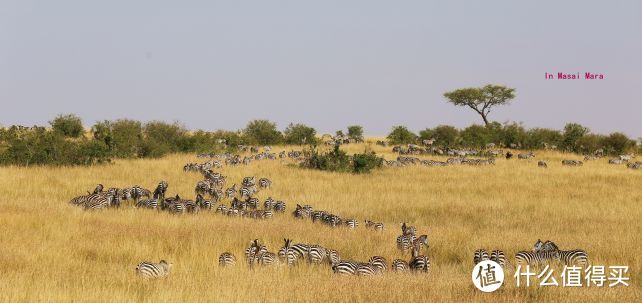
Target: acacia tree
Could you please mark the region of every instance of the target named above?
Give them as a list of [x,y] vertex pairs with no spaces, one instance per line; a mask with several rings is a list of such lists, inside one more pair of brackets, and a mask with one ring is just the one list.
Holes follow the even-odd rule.
[[444,97],[447,98],[447,101],[457,106],[468,106],[481,116],[486,126],[489,124],[488,115],[491,111],[492,107],[496,105],[504,105],[509,103],[515,96],[515,89],[499,85],[490,85],[490,84],[480,88],[464,88],[444,93]]

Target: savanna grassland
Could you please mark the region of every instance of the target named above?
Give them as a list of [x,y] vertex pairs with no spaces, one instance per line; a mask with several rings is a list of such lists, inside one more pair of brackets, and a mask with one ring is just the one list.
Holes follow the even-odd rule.
[[[581,159],[578,155],[539,151],[531,160],[498,159],[495,166],[470,166],[385,168],[366,175],[353,175],[306,170],[269,160],[256,161],[247,166],[227,167],[217,170],[228,177],[228,184],[239,183],[244,176],[267,177],[273,181],[272,188],[258,193],[261,202],[268,196],[287,202],[288,211],[265,221],[222,216],[213,212],[179,215],[134,208],[130,201],[117,209],[86,211],[68,204],[71,198],[94,188],[98,182],[110,188],[138,185],[153,189],[161,179],[169,182],[168,194],[194,198],[194,185],[202,178],[199,173],[182,171],[184,163],[205,161],[190,154],[176,154],[154,160],[118,160],[112,165],[85,167],[1,167],[0,175],[0,302],[48,301],[53,302],[234,302],[363,301],[386,302],[520,302],[527,301],[582,302],[590,301],[639,302],[642,294],[642,173],[619,165],[608,165],[605,159],[586,162],[583,167],[563,167],[559,161],[564,158]],[[487,295],[475,289],[470,279],[473,251],[478,248],[504,249],[511,260],[517,250],[529,250],[537,239],[554,241],[563,249],[582,248],[588,252],[591,263],[601,265],[628,265],[631,286],[611,288],[516,287],[509,269],[505,286]],[[328,266],[310,266],[263,268],[251,270],[241,261],[233,268],[219,269],[216,258],[224,251],[232,251],[240,260],[251,239],[260,238],[274,253],[283,243],[283,238],[291,238],[296,243],[315,243],[338,250],[343,258],[365,261],[372,255],[382,255],[390,261],[401,256],[395,245],[400,223],[404,221],[416,226],[419,234],[429,234],[430,246],[426,252],[432,264],[429,274],[397,274],[390,272],[378,277],[342,277],[333,275]],[[358,229],[334,228],[292,218],[291,211],[297,203],[308,204],[362,222]],[[146,281],[134,275],[136,264],[144,260],[157,261],[162,258],[173,263],[172,272],[167,279]],[[363,228],[363,219],[385,222],[384,232],[377,232]],[[373,146],[373,150],[389,159],[397,157],[387,148]],[[363,151],[364,144],[344,146],[350,153]],[[548,169],[537,168],[537,159],[548,159]],[[561,283],[559,267],[555,273]]]

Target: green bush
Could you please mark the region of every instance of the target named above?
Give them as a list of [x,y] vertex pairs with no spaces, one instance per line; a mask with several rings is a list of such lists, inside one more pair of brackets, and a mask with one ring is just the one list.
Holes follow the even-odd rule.
[[432,129],[427,129],[420,131],[419,136],[419,140],[429,140],[433,139],[436,141],[432,144],[438,145],[445,146],[453,146],[456,144],[459,137],[459,130],[452,126],[444,125],[440,125]]
[[474,124],[462,130],[460,133],[462,139],[462,143],[467,146],[478,147],[483,147],[487,144],[493,142],[492,138],[493,136],[490,128],[480,125]]
[[372,170],[376,168],[380,168],[383,163],[383,158],[378,156],[373,152],[365,152],[362,154],[355,154],[353,157],[353,170],[352,168],[353,173],[368,173]]
[[307,126],[303,124],[294,124],[290,123],[283,133],[284,137],[284,142],[287,144],[298,145],[311,144],[315,144],[317,140],[316,137],[316,131],[314,128]]
[[245,139],[249,144],[270,145],[278,144],[282,142],[282,134],[276,129],[276,124],[267,120],[254,120],[249,122],[243,132]]
[[351,139],[356,141],[357,142],[361,142],[364,140],[363,133],[363,127],[358,125],[351,125],[353,126],[348,126],[347,131],[348,129],[348,137]]
[[535,128],[529,129],[526,133],[526,138],[525,142],[524,147],[530,149],[534,149],[543,148],[545,143],[549,145],[561,146],[563,139],[563,135],[557,130],[542,128]]
[[563,148],[569,151],[573,151],[577,152],[579,150],[579,146],[577,142],[580,138],[589,133],[589,129],[579,124],[575,123],[569,123],[565,125],[563,134],[562,143]]
[[417,139],[417,135],[408,130],[408,128],[404,126],[393,126],[391,133],[387,137],[388,141],[392,144],[407,144],[416,143]]
[[354,154],[352,157],[348,156],[346,152],[341,150],[339,146],[335,146],[331,151],[323,153],[319,152],[315,146],[312,146],[308,149],[304,150],[305,159],[301,165],[301,167],[326,171],[339,172],[368,173],[373,169],[381,167],[383,163],[383,158],[376,156],[375,152],[367,151],[361,154]]
[[59,133],[66,137],[77,138],[83,135],[84,129],[81,119],[73,114],[67,115],[60,115],[55,118],[49,122],[52,127],[54,131]]
[[623,133],[615,132],[606,137],[603,138],[602,143],[609,153],[620,155],[626,153],[635,148],[636,144],[635,140],[630,139],[625,135]]

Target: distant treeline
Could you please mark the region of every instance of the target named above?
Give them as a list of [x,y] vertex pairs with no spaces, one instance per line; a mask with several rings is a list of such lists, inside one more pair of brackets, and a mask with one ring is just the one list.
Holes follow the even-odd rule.
[[[301,124],[289,124],[284,131],[279,131],[275,123],[265,120],[251,120],[244,129],[237,131],[220,130],[212,132],[199,130],[190,131],[180,124],[155,121],[144,123],[127,119],[98,122],[87,132],[80,118],[74,115],[61,115],[50,121],[50,127],[31,127],[15,126],[0,128],[0,165],[88,165],[108,162],[115,158],[153,158],[176,152],[212,152],[233,151],[239,145],[313,145],[333,140],[359,142],[363,140],[363,128],[356,125],[348,126],[346,134],[338,130],[332,139],[327,136],[319,137],[314,128]],[[492,142],[497,146],[515,147],[523,149],[537,149],[554,146],[561,150],[583,153],[589,153],[602,148],[606,153],[617,154],[633,151],[641,152],[635,141],[620,133],[604,135],[590,133],[589,128],[573,123],[567,124],[563,131],[540,128],[527,129],[516,123],[501,124],[494,121],[487,126],[475,125],[462,129],[444,125],[414,133],[403,126],[395,126],[387,137],[389,144],[400,144],[421,143],[425,140],[432,140],[434,145],[440,146],[481,148]]]

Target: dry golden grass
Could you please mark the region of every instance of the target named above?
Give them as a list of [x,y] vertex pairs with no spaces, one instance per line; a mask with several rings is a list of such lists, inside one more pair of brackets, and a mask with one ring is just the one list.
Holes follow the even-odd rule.
[[[170,182],[168,193],[191,197],[200,174],[182,172],[183,163],[198,161],[194,155],[173,155],[159,160],[121,160],[112,165],[85,168],[3,167],[0,173],[0,302],[40,301],[65,302],[75,301],[152,302],[306,301],[449,302],[487,301],[502,302],[543,301],[563,302],[598,301],[639,302],[641,297],[642,267],[642,172],[606,164],[606,160],[585,163],[584,167],[562,167],[559,160],[579,156],[540,152],[534,160],[501,160],[494,167],[419,167],[387,168],[368,175],[335,174],[288,167],[278,161],[258,161],[248,166],[226,167],[220,170],[233,183],[248,175],[265,176],[274,181],[273,188],[259,193],[261,200],[268,196],[286,201],[290,210],[298,203],[306,203],[344,216],[382,221],[386,224],[385,232],[377,233],[360,227],[356,230],[334,229],[307,221],[294,221],[289,212],[267,221],[225,217],[212,213],[177,216],[161,212],[131,208],[129,203],[118,209],[89,212],[66,204],[69,199],[92,189],[98,183],[119,187],[137,184],[152,188],[162,179]],[[612,288],[516,288],[511,270],[505,285],[495,293],[485,294],[476,290],[470,280],[473,251],[479,247],[504,249],[511,258],[516,251],[529,249],[537,238],[554,240],[563,248],[584,248],[594,264],[630,266],[631,286]],[[316,243],[337,249],[344,258],[364,260],[373,255],[382,255],[390,260],[400,257],[394,242],[402,221],[409,222],[430,237],[431,272],[427,275],[386,274],[380,277],[336,277],[326,266],[288,268],[284,266],[250,271],[241,261],[235,268],[220,269],[217,265],[218,254],[229,250],[239,257],[251,239],[260,238],[275,252],[286,237],[301,242]],[[166,280],[144,281],[133,274],[139,261],[160,259],[173,261],[172,273]],[[549,169],[538,169],[536,159],[549,159]],[[372,147],[389,158],[395,158],[388,148]],[[363,151],[364,145],[347,146],[350,152]]]

